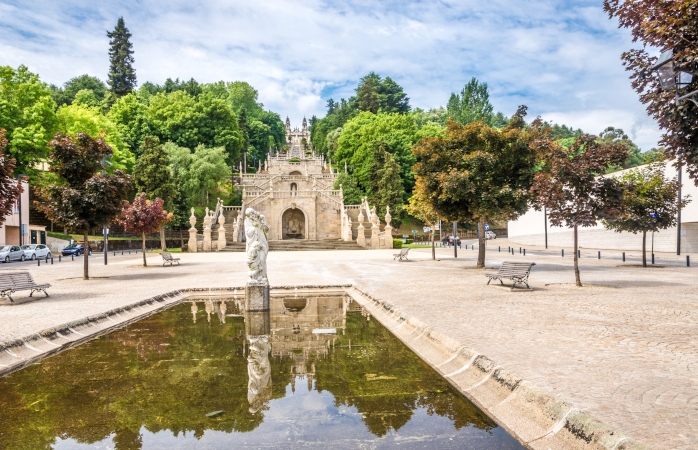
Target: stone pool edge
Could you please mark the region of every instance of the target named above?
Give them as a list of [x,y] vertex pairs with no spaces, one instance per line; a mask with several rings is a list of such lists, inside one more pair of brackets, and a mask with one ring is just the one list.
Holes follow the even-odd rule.
[[[277,286],[272,290],[324,289],[341,289],[370,312],[377,320],[464,395],[497,423],[526,447],[534,450],[569,449],[641,450],[645,446],[561,399],[508,371],[489,358],[436,330],[414,317],[408,315],[390,302],[378,300],[351,284],[329,285]],[[204,294],[219,295],[227,292],[244,295],[244,287],[228,288],[196,288],[180,289],[47,329],[17,339],[0,342],[0,378],[22,369],[43,359],[123,327],[182,302],[193,296]]]
[[497,423],[526,447],[534,450],[569,449],[639,450],[647,447],[576,407],[510,372],[486,356],[466,346],[414,317],[410,316],[390,302],[379,300],[353,286],[346,291],[352,298],[364,307],[399,339],[464,395]]

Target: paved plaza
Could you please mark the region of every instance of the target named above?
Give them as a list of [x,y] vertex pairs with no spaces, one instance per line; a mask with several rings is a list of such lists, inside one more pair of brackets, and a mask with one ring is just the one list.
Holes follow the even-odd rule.
[[[475,269],[476,251],[461,249],[456,260],[451,249],[438,249],[438,261],[430,261],[430,249],[411,249],[409,262],[393,262],[393,250],[302,252],[270,252],[267,262],[271,286],[287,285],[352,284],[376,298],[393,303],[402,310],[497,362],[502,367],[532,382],[654,449],[686,449],[698,447],[698,267],[644,268],[625,266],[619,260],[581,260],[582,281],[590,286],[575,289],[570,258],[544,256],[529,248],[528,256],[489,252],[487,266],[498,266],[503,260],[536,261],[530,280],[533,291],[512,292],[504,288],[487,285],[482,271]],[[180,288],[242,287],[246,280],[245,253],[181,254],[182,266],[162,267],[160,255],[148,254],[149,268],[141,267],[142,255],[110,256],[110,265],[105,267],[100,256],[91,258],[90,281],[82,281],[82,260],[70,261],[40,266],[15,263],[0,266],[0,271],[30,270],[37,282],[51,282],[50,299],[29,299],[26,292],[16,293],[16,304],[0,301],[0,341],[21,337],[57,325]]]

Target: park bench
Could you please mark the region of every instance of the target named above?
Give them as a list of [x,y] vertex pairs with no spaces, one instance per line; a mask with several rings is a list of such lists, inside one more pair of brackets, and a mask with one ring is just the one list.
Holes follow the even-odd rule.
[[408,248],[405,248],[401,249],[400,253],[392,255],[394,256],[394,260],[397,259],[400,261],[408,261],[407,255],[410,249]]
[[536,263],[524,262],[504,261],[496,273],[490,272],[485,274],[489,279],[487,284],[489,285],[493,279],[499,280],[502,285],[504,284],[502,280],[507,279],[511,280],[513,284],[510,289],[513,290],[517,284],[524,283],[529,290],[530,288],[527,282],[532,267]]
[[50,297],[46,291],[52,285],[48,284],[36,284],[29,272],[11,272],[0,274],[0,298],[8,297],[13,303],[14,301],[11,295],[17,291],[26,290],[31,290],[30,297],[32,297],[35,291],[43,291],[46,297]]
[[160,253],[163,259],[163,266],[168,265],[166,264],[172,265],[176,262],[179,265],[180,258],[173,258],[171,254],[171,253],[164,251]]

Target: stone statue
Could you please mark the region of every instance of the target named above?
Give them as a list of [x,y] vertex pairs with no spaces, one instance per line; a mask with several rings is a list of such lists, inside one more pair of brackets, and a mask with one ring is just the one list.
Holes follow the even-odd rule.
[[248,336],[249,343],[248,368],[248,401],[250,405],[249,410],[252,414],[258,412],[271,399],[271,369],[268,355],[269,349],[268,336],[264,335],[260,336]]
[[263,215],[251,208],[246,208],[244,221],[246,242],[246,261],[249,269],[248,284],[257,285],[268,284],[266,260],[269,247],[268,240],[269,226],[264,215]]
[[288,225],[288,227],[289,233],[294,234],[299,234],[300,232],[300,223],[297,218],[293,217],[289,220]]
[[374,225],[378,225],[378,218],[376,210],[376,207],[375,204],[371,210],[371,213],[370,220]]

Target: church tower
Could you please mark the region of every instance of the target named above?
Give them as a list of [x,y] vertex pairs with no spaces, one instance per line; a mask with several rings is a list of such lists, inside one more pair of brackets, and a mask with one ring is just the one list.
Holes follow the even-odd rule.
[[305,117],[304,116],[302,123],[302,133],[304,136],[307,135],[307,121]]

